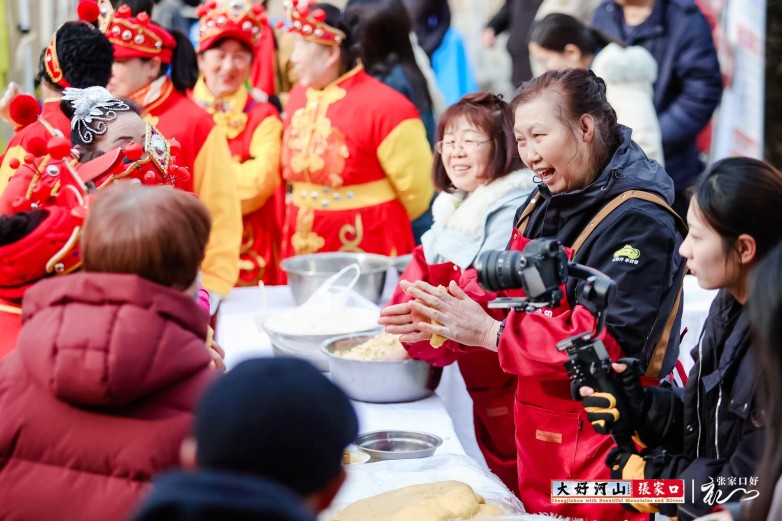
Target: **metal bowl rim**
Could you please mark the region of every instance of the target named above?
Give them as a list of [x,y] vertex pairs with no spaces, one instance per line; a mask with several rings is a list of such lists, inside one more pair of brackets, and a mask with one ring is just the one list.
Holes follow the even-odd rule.
[[358,255],[381,261],[384,265],[373,268],[361,269],[359,276],[382,273],[387,271],[393,264],[388,256],[371,253],[365,253],[353,254],[345,252],[329,252],[331,253],[311,254],[291,257],[284,259],[280,262],[280,266],[286,273],[298,275],[332,275],[340,271],[329,272],[299,269],[288,267],[287,265],[295,261],[292,259],[299,259],[307,257],[336,258],[343,257],[358,256]]
[[[404,433],[427,436],[433,438],[433,444],[429,447],[435,449],[439,447],[443,444],[443,440],[440,436],[430,433],[422,431],[391,430],[390,430],[380,430],[376,431],[366,432],[358,435],[353,443],[362,450],[369,450],[383,453],[406,452],[419,452],[417,451],[386,451],[374,449],[367,449],[360,444],[360,439],[373,435],[387,433]],[[417,449],[420,450],[428,450],[426,449]]]

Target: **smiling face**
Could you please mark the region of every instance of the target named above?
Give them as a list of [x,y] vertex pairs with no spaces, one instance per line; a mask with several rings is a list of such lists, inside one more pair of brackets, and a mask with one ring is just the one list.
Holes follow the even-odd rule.
[[199,68],[204,75],[205,82],[210,92],[217,97],[228,96],[236,92],[243,83],[249,77],[252,60],[252,53],[245,45],[234,39],[225,39],[198,56]]
[[291,55],[291,61],[302,85],[317,89],[322,89],[338,78],[340,74],[340,52],[339,48],[324,45],[296,36],[293,51]]
[[492,149],[491,140],[487,133],[472,123],[465,116],[458,116],[446,126],[441,143],[442,149],[441,157],[447,176],[456,188],[470,193],[486,182],[486,171],[491,158]]
[[691,272],[697,279],[700,286],[706,289],[736,288],[741,285],[741,271],[737,256],[725,251],[725,244],[722,236],[710,226],[704,218],[695,198],[690,203],[687,218],[689,231],[678,252],[686,259],[687,265]]
[[564,109],[556,104],[562,101],[558,96],[544,94],[518,105],[515,112],[514,132],[520,157],[524,162],[549,189],[553,194],[569,192],[585,188],[597,177],[598,172],[594,171],[591,145],[594,140],[594,121],[590,115],[581,116],[575,129],[564,124],[558,116]]

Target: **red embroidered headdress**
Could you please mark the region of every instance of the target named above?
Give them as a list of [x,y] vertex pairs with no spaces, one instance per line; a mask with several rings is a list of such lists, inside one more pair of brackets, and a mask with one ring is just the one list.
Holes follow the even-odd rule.
[[199,6],[196,12],[199,18],[199,29],[198,52],[204,52],[214,45],[218,41],[225,38],[235,39],[254,49],[259,41],[261,34],[268,22],[263,5],[258,4],[253,5],[247,0],[212,0]]
[[340,46],[346,37],[344,32],[325,23],[326,13],[321,9],[317,9],[311,10],[311,6],[317,3],[313,0],[285,0],[284,4],[290,21],[288,31],[297,33],[306,39],[323,45],[334,46]]

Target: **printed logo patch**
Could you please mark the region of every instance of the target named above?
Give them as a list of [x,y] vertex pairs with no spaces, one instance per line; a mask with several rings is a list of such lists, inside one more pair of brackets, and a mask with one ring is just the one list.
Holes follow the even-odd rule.
[[637,265],[639,261],[638,260],[641,254],[640,250],[632,247],[631,245],[627,244],[613,254],[613,262],[625,262],[625,263]]

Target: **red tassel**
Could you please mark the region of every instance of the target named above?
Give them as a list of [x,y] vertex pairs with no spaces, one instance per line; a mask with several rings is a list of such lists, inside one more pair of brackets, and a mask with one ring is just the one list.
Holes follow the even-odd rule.
[[41,108],[38,102],[33,96],[25,94],[20,94],[13,99],[10,103],[9,114],[12,120],[19,125],[24,126],[28,125],[36,121],[41,112]]
[[92,23],[98,20],[100,13],[100,11],[96,1],[92,0],[82,0],[77,7],[77,12],[80,20],[90,23]]

